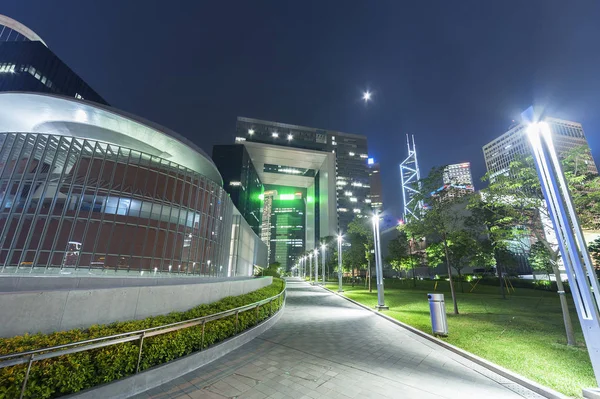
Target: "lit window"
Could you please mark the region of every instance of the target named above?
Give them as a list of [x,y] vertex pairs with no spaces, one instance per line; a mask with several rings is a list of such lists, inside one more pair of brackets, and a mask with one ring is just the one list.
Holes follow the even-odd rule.
[[352,202],[357,202],[358,201],[356,197],[351,197],[350,200]]
[[350,157],[351,156],[354,156],[356,154],[353,152],[349,152]]
[[348,191],[346,191],[345,194],[347,196],[351,196],[354,194],[352,192]]
[[246,141],[246,139],[242,137],[236,137],[235,140],[237,142],[241,142]]
[[366,159],[367,157],[368,159],[368,155],[366,154],[360,154],[360,158]]
[[272,132],[272,137],[274,138],[278,138],[279,136],[278,132]]
[[338,212],[347,212],[348,210],[349,209],[343,208],[338,208]]
[[241,182],[237,181],[231,181],[230,184],[230,186],[241,186]]
[[355,213],[361,213],[361,210],[357,208],[354,208],[353,211]]
[[83,98],[80,94],[76,93],[75,96],[76,99],[83,99]]

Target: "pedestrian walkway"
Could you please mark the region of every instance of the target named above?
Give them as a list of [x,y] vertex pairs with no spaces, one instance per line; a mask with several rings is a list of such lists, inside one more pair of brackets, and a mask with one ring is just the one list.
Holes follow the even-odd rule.
[[276,325],[259,337],[212,363],[166,384],[134,397],[136,398],[218,399],[229,398],[245,399],[318,398],[398,398],[409,399],[450,398],[541,398],[537,394],[396,325],[331,293],[298,280],[288,280],[288,297],[284,313]]

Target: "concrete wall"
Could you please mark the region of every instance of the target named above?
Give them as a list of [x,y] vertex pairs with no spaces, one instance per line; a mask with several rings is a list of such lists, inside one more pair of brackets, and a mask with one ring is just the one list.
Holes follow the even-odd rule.
[[263,278],[228,280],[223,281],[154,286],[137,286],[91,289],[75,289],[16,292],[0,292],[0,337],[9,337],[26,333],[47,333],[78,328],[86,328],[94,324],[105,324],[117,321],[140,319],[150,316],[166,314],[175,311],[184,311],[198,305],[215,302],[225,297],[241,295],[262,288],[272,283],[272,277]]

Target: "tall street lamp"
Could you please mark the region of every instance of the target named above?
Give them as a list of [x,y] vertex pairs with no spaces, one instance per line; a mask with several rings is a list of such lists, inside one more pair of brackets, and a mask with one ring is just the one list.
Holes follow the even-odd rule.
[[380,243],[379,215],[378,209],[375,209],[373,219],[374,248],[375,250],[376,274],[377,293],[378,299],[378,305],[375,307],[379,310],[385,309],[389,309],[389,307],[385,306],[384,297],[384,293],[383,276]]
[[312,283],[312,251],[308,253],[309,263],[309,283]]
[[325,255],[326,245],[324,244],[321,245],[322,253],[322,263],[321,261],[322,269],[322,283],[324,287],[325,285]]
[[[549,125],[545,122],[537,122],[533,121],[527,129],[527,133],[533,152],[535,164],[548,211],[557,237],[558,245],[571,289],[573,299],[597,382],[600,383],[600,289],[594,268],[592,264],[564,174],[554,146]],[[523,118],[527,121],[529,113],[533,113],[532,107],[523,113]]]
[[342,283],[342,236],[341,234],[337,236],[338,250],[338,283],[339,287],[338,288],[338,292],[343,292]]
[[318,284],[319,277],[319,273],[318,256],[318,249],[315,248],[314,250],[315,266],[315,276],[314,280],[315,284]]

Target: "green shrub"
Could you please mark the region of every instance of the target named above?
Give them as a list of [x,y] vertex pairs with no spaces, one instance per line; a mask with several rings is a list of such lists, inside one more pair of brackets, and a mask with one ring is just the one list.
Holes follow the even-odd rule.
[[281,278],[280,273],[279,273],[275,270],[269,269],[265,269],[261,271],[256,273],[256,276],[271,276],[275,278]]
[[[58,397],[122,378],[135,373],[138,358],[139,340],[88,351],[33,362],[24,397],[41,399]],[[85,330],[78,329],[47,334],[24,335],[0,340],[0,355],[32,350],[149,328],[205,316],[232,309],[275,296],[283,290],[284,282],[278,279],[273,279],[273,283],[266,287],[241,296],[224,298],[214,303],[201,305],[184,312],[175,312],[165,315],[151,317],[141,320],[118,322],[107,325],[94,325]],[[140,371],[153,367],[192,353],[201,349],[202,341],[202,325],[192,327],[144,339],[142,358],[140,364]],[[25,375],[27,364],[0,369],[0,399],[18,398]],[[235,315],[218,320],[207,322],[205,326],[204,348],[235,335]],[[270,307],[266,305],[259,308],[257,320],[255,309],[239,314],[239,332],[254,325],[270,316]],[[273,305],[273,311],[280,308],[283,300],[277,300]]]

